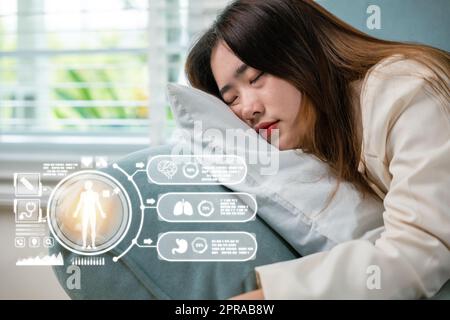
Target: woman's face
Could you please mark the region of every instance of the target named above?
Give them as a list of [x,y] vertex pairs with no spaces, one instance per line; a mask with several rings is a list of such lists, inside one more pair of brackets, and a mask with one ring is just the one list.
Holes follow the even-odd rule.
[[[214,49],[211,56],[211,66],[213,74],[223,99],[237,116],[261,134],[267,141],[271,142],[271,130],[279,128],[279,149],[283,150],[299,148],[301,132],[300,119],[300,110],[302,95],[298,89],[288,82],[280,78],[262,72],[244,64],[222,40]],[[265,129],[265,134],[259,129]]]

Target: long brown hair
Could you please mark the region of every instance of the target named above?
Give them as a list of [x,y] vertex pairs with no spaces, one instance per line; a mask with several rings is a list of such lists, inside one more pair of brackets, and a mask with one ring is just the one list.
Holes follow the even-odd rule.
[[342,21],[311,0],[238,0],[226,7],[209,30],[197,41],[190,51],[185,68],[188,80],[192,86],[216,96],[222,99],[211,69],[210,61],[212,51],[219,41],[224,41],[243,62],[252,67],[289,81],[302,92],[306,102],[302,105],[305,134],[300,147],[328,163],[339,179],[351,182],[361,191],[372,192],[366,181],[358,170],[362,143],[357,139],[357,116],[352,105],[350,84],[356,80],[363,79],[369,70],[380,61],[395,54],[400,54],[406,59],[413,59],[426,66],[431,70],[434,76],[427,80],[435,91],[444,99],[444,109],[450,104],[450,57],[449,53],[429,46],[389,41],[378,39],[361,32]]

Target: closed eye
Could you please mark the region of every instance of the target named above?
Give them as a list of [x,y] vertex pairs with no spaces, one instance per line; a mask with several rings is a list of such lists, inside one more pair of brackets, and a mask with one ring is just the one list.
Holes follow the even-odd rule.
[[259,80],[265,73],[266,72],[261,72],[256,78],[250,81],[250,84],[253,84]]
[[236,97],[234,98],[233,99],[233,100],[229,102],[225,101],[224,101],[228,106],[232,106],[235,101],[237,100],[237,97]]
[[[260,72],[257,76],[257,77],[250,81],[251,86],[252,85],[256,83],[265,73],[266,72]],[[230,101],[226,101],[224,100],[225,103],[229,106],[233,106],[233,105],[236,101],[238,98],[239,97],[235,97]]]

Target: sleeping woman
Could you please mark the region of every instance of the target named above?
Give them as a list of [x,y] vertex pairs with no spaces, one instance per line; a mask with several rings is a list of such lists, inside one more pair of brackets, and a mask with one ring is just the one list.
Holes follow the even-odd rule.
[[[265,138],[270,142],[271,129],[279,129],[278,149],[300,149],[315,156],[328,165],[339,181],[350,182],[363,193],[381,197],[384,207],[383,218],[385,230],[375,243],[364,240],[355,240],[339,244],[329,251],[312,254],[295,260],[262,266],[255,269],[260,288],[233,298],[240,299],[383,298],[416,298],[433,296],[450,278],[450,54],[429,46],[376,39],[353,28],[326,11],[312,0],[238,0],[228,6],[190,51],[186,65],[186,72],[191,85],[222,99],[236,115],[254,129],[266,132]],[[367,284],[367,272],[371,267],[381,273],[380,283],[375,289]]]

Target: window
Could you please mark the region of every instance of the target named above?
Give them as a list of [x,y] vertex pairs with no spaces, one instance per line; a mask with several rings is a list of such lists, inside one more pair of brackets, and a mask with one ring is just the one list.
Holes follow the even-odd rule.
[[75,0],[68,1],[52,0],[1,0],[0,8],[0,144],[15,136],[16,141],[25,141],[37,136],[41,137],[82,136],[93,137],[136,136],[160,142],[168,136],[173,125],[165,94],[166,82],[184,82],[183,67],[187,49],[194,38],[212,22],[218,11],[226,5],[227,0]]

